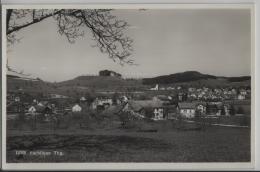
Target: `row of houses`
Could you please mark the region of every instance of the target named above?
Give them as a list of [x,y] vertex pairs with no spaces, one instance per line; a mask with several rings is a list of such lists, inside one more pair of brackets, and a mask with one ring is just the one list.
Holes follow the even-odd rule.
[[180,86],[176,87],[170,87],[164,88],[166,87],[161,87],[157,84],[156,83],[155,87],[148,89],[151,90],[155,90],[153,91],[160,90],[176,90],[177,94],[178,92],[179,99],[198,100],[221,100],[236,99],[241,100],[250,99],[251,95],[251,89],[249,88],[228,88],[230,87],[224,88],[217,88],[211,89],[207,87],[197,88],[192,87],[186,88],[185,89]]
[[147,117],[156,120],[174,119],[178,115],[180,115],[186,118],[193,118],[197,115],[214,115],[218,116],[223,115],[227,116],[231,115],[232,107],[230,104],[219,103],[217,104],[213,103],[199,102],[179,102],[179,103],[175,105],[171,105],[165,104],[163,100],[162,102],[160,99],[153,98],[155,99],[149,100],[131,100],[126,103],[124,108],[121,110],[130,112],[134,114],[140,114],[140,117]]
[[[104,96],[98,97],[93,100],[90,104],[84,96],[80,98],[77,102],[73,101],[73,102],[69,101],[68,97],[65,97],[65,101],[63,96],[58,95],[60,96],[55,95],[55,96],[51,95],[51,98],[50,98],[46,100],[40,100],[34,99],[30,102],[26,102],[22,100],[21,100],[19,96],[16,96],[15,99],[9,101],[7,105],[7,112],[10,113],[29,113],[31,114],[42,113],[46,112],[50,110],[54,113],[76,112],[80,112],[85,108],[94,110],[98,111],[102,111],[113,105],[117,105],[127,101],[129,99],[125,96],[123,96],[117,99],[116,98],[117,102],[115,103],[112,98]],[[60,100],[53,101],[53,99],[58,99]]]
[[218,116],[223,115],[228,116],[232,114],[232,107],[231,103],[215,102],[210,102],[196,101],[188,102],[184,100],[185,94],[178,94],[178,98],[182,98],[182,101],[178,101],[172,104],[173,97],[164,95],[160,95],[156,96],[151,99],[147,100],[138,100],[130,99],[126,96],[122,96],[116,99],[116,103],[111,97],[101,96],[103,97],[96,97],[89,105],[87,102],[87,98],[81,97],[77,103],[69,103],[68,105],[60,107],[58,105],[54,104],[49,101],[37,101],[35,98],[32,103],[26,103],[21,101],[18,98],[7,106],[7,113],[18,113],[22,112],[32,114],[53,113],[59,114],[63,114],[66,112],[71,112],[75,113],[82,112],[85,108],[98,111],[100,112],[105,110],[112,106],[116,106],[121,107],[121,111],[127,111],[138,117],[143,118],[150,118],[154,120],[174,119],[177,115],[181,115],[187,118],[193,118],[197,115],[214,115]]

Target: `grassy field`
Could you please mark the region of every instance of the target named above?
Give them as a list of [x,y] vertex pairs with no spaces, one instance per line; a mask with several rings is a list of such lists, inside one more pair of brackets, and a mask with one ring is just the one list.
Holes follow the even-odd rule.
[[[103,130],[58,130],[46,132],[47,131],[22,132],[18,130],[13,131],[9,131],[7,141],[7,162],[246,162],[250,161],[250,128],[232,128],[212,126],[203,131],[196,131],[192,130],[188,131],[173,130],[152,132],[138,132],[119,129]],[[30,155],[30,152],[37,151],[51,152],[51,155]],[[14,152],[18,150],[27,150],[26,155],[18,155]],[[56,155],[52,151],[57,151],[62,152],[62,155]]]

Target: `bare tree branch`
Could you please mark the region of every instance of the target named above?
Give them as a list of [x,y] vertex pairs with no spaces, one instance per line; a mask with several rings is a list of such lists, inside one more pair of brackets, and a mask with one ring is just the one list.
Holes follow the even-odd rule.
[[117,61],[122,65],[126,63],[129,64],[133,64],[133,60],[129,60],[128,58],[133,50],[132,45],[133,40],[125,35],[124,32],[128,27],[128,23],[122,20],[118,20],[115,16],[111,14],[111,9],[86,9],[82,10],[78,9],[66,9],[44,10],[46,9],[39,10],[35,10],[7,10],[7,36],[8,42],[13,43],[15,40],[15,33],[20,30],[29,26],[37,23],[43,20],[52,16],[57,22],[58,31],[61,35],[65,35],[70,43],[74,43],[77,38],[84,35],[84,28],[89,28],[92,33],[93,38],[96,42],[96,46],[99,48],[102,53],[106,53],[112,60]]
[[[39,22],[45,19],[61,12],[63,10],[56,11],[56,12],[45,15],[39,18],[34,18],[35,16],[34,17],[35,13],[35,10],[32,10],[33,18],[33,20],[32,21],[25,24],[19,26],[15,26],[11,28],[9,26],[7,29],[7,35],[8,35],[14,32],[18,31],[23,28],[27,27],[31,25]],[[9,24],[10,19],[10,17],[9,20],[7,20]]]

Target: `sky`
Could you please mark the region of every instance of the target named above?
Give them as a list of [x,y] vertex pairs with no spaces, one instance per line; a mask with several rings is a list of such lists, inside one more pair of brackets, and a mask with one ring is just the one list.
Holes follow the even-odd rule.
[[198,71],[202,73],[220,76],[239,76],[250,75],[250,59],[251,55],[250,34],[250,11],[245,9],[183,9],[161,10],[151,9],[142,11],[133,9],[131,10],[114,10],[113,14],[126,21],[131,25],[124,33],[134,40],[133,45],[134,51],[130,57],[138,65],[126,65],[122,66],[108,58],[108,54],[102,54],[98,49],[91,46],[95,44],[91,37],[90,31],[86,29],[85,36],[78,38],[74,44],[69,43],[64,36],[59,35],[56,22],[51,18],[25,28],[17,32],[17,37],[22,38],[20,42],[8,47],[7,57],[9,66],[14,69],[42,79],[46,81],[57,82],[72,79],[78,76],[85,75],[97,75],[100,70],[109,69],[120,73],[125,77],[137,78],[164,75],[187,71]]

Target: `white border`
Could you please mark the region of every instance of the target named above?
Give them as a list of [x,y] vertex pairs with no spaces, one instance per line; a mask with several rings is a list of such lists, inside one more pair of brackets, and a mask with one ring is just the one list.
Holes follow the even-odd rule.
[[40,9],[44,8],[48,9],[67,8],[73,8],[77,9],[82,8],[98,8],[133,9],[141,8],[154,9],[224,9],[251,9],[252,14],[251,17],[251,46],[252,50],[251,57],[251,65],[252,87],[252,108],[251,112],[252,116],[251,121],[252,121],[251,144],[251,163],[6,163],[6,147],[5,142],[6,134],[5,130],[6,126],[6,105],[6,38],[5,34],[6,29],[4,24],[2,25],[2,63],[2,86],[2,138],[3,142],[2,147],[2,168],[6,170],[70,170],[74,169],[81,170],[147,170],[192,170],[196,169],[207,170],[211,170],[215,169],[220,170],[234,170],[253,169],[254,165],[255,156],[254,152],[255,144],[255,135],[254,131],[255,127],[255,111],[254,107],[255,91],[255,71],[256,67],[255,60],[255,49],[254,51],[255,43],[255,29],[254,2],[244,4],[105,4],[86,4],[76,5],[72,4],[54,5],[34,5],[2,5],[2,22],[5,23],[6,9],[11,8],[36,8]]

